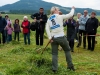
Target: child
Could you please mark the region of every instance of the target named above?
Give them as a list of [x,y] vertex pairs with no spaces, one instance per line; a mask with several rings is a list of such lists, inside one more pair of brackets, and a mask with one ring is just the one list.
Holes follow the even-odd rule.
[[12,36],[13,28],[11,27],[11,23],[9,22],[7,26],[6,25],[5,30],[7,30],[7,42],[8,42],[12,41]]
[[14,39],[15,41],[17,36],[18,40],[19,42],[19,33],[21,32],[19,23],[19,19],[16,19],[14,25]]

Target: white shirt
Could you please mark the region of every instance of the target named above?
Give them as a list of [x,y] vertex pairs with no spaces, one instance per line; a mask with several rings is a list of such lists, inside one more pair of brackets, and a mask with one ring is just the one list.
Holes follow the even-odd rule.
[[64,36],[63,24],[63,20],[66,19],[68,19],[74,15],[74,9],[72,9],[70,13],[65,15],[54,14],[50,16],[47,22],[46,27],[46,31],[49,39],[51,39],[53,36],[56,37]]

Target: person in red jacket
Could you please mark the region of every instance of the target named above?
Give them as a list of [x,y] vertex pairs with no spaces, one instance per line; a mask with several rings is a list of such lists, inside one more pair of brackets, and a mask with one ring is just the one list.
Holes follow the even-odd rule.
[[28,43],[30,46],[30,22],[28,21],[28,17],[27,16],[24,16],[23,20],[24,19],[21,26],[23,28],[24,40],[25,45],[27,45],[27,40],[28,38]]

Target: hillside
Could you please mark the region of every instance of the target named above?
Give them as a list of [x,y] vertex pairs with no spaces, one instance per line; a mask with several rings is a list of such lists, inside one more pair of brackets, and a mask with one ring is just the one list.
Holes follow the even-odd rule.
[[[57,6],[60,7],[62,12],[65,13],[67,11],[68,13],[70,9],[70,7],[63,7],[59,5],[52,3],[47,2],[40,0],[21,0],[17,2],[16,3],[10,4],[0,7],[0,11],[7,11],[16,10],[16,12],[20,10],[21,11],[25,10],[24,11],[26,10],[28,14],[28,12],[34,12],[32,11],[33,9],[36,13],[40,7],[42,7],[46,10],[44,11],[51,10],[49,9],[53,6]],[[82,8],[76,8],[76,13],[79,12],[83,13],[82,12],[86,9],[87,10],[90,12],[92,11],[96,11],[99,16],[100,12],[99,10],[95,10],[88,8],[83,8],[85,9]],[[68,10],[66,10],[66,9],[67,9]]]

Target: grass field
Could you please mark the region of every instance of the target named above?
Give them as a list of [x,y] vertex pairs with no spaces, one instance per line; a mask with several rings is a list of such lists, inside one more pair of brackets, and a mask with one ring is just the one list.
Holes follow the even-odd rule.
[[[75,43],[75,52],[70,54],[72,54],[72,56],[73,62],[75,66],[76,71],[75,72],[71,71],[69,71],[65,68],[67,68],[67,65],[65,61],[65,56],[63,51],[59,51],[59,61],[58,66],[59,64],[58,72],[55,74],[51,71],[51,55],[51,48],[50,44],[42,56],[41,54],[36,52],[38,47],[35,44],[35,32],[31,32],[31,45],[24,45],[23,36],[22,32],[21,34],[20,32],[20,42],[14,41],[13,41],[8,44],[2,45],[1,43],[0,48],[0,75],[96,75],[100,75],[100,41],[100,37],[98,37],[96,38],[97,42],[96,47],[94,52],[89,51],[85,49],[83,49],[82,45],[80,48],[76,48],[77,43]],[[10,17],[13,22],[15,20],[13,19],[19,18],[22,22],[24,15],[18,15],[10,14]],[[47,37],[45,35],[44,46],[41,48],[45,47],[48,41]],[[30,21],[32,21],[32,18],[31,20],[30,15],[26,15],[28,16]],[[98,34],[100,34],[100,26],[98,29]],[[44,60],[41,60],[42,59]]]

